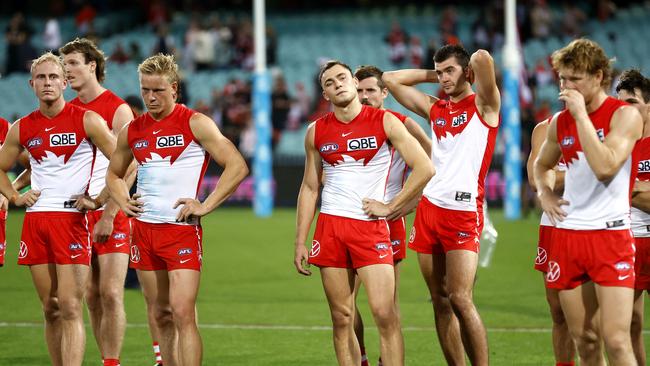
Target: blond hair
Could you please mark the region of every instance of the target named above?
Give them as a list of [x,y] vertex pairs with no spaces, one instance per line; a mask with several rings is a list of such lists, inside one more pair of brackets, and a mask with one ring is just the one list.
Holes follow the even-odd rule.
[[138,67],[138,73],[142,75],[161,75],[165,76],[170,84],[174,83],[178,83],[180,79],[178,66],[175,61],[174,56],[160,53],[144,60]]
[[59,66],[64,76],[65,72],[65,68],[61,58],[55,55],[51,52],[47,52],[42,55],[36,59],[32,60],[30,71],[31,75],[33,76],[36,67],[46,62],[51,62]]
[[566,46],[552,53],[552,62],[553,68],[558,72],[560,68],[567,68],[579,72],[584,72],[590,75],[596,75],[597,71],[602,71],[603,78],[601,84],[602,87],[606,88],[611,84],[612,74],[612,69],[611,65],[613,60],[608,58],[605,52],[601,46],[592,40],[581,38],[571,42]]

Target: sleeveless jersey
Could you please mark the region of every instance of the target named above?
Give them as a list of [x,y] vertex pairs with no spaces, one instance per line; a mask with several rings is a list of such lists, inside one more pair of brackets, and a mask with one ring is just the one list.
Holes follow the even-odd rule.
[[20,144],[26,149],[30,156],[32,189],[40,191],[41,195],[33,206],[27,208],[27,212],[57,211],[62,212],[78,212],[72,205],[72,196],[86,194],[91,174],[96,149],[87,138],[83,121],[86,110],[82,108],[66,103],[62,111],[57,115],[50,119],[37,110],[19,120],[19,135]]
[[144,222],[153,223],[167,223],[184,225],[197,223],[176,223],[176,217],[182,206],[173,209],[175,202],[180,198],[196,198],[200,184],[208,165],[209,156],[195,138],[190,127],[190,119],[196,112],[180,104],[176,104],[172,113],[159,121],[154,120],[149,113],[145,113],[131,122],[128,126],[128,144],[137,162],[137,193],[141,195],[140,200],[144,202],[143,208],[144,212],[137,219]]
[[4,144],[9,128],[11,125],[8,121],[3,118],[0,117],[0,144]]
[[314,122],[315,133],[314,142],[322,158],[322,164],[324,176],[322,195],[321,213],[362,220],[372,220],[362,210],[362,199],[367,198],[383,201],[386,190],[386,183],[391,162],[391,154],[383,124],[384,111],[363,105],[361,112],[350,123],[345,123],[338,120],[332,111]]
[[[408,171],[408,167],[403,159],[397,150],[391,146],[390,151],[392,156],[387,183],[386,192],[384,198],[384,202],[389,202],[402,190],[406,177]],[[403,123],[405,123],[407,116],[391,110],[385,110],[391,113]]]
[[[78,97],[69,102],[70,103],[98,113],[107,123],[112,133],[112,126],[114,115],[118,107],[125,103],[124,101],[109,90],[105,91],[89,103],[83,103]],[[103,154],[98,153],[96,157],[88,192],[91,197],[97,197],[105,186],[105,181],[106,171],[110,162]]]
[[491,161],[495,145],[498,127],[490,127],[481,117],[475,104],[475,93],[456,103],[449,100],[439,100],[432,107],[430,111],[430,120],[432,131],[432,148],[431,157],[436,173],[424,189],[424,196],[431,202],[440,207],[453,210],[478,212],[482,214],[482,207],[484,196],[484,183]]
[[[553,225],[550,219],[546,213],[546,212],[542,211],[542,213],[540,221],[540,226],[553,226]],[[566,165],[563,159],[561,157],[556,169],[559,171],[564,172],[566,171]],[[552,116],[542,122],[548,125],[550,125],[551,121],[554,116]],[[559,111],[557,114],[559,115]]]
[[[558,223],[557,228],[576,230],[592,230],[611,229],[618,230],[630,228],[630,195],[632,186],[636,173],[632,156],[628,158],[614,177],[609,181],[604,183],[599,181],[590,167],[580,144],[576,123],[568,110],[563,110],[557,118],[557,135],[563,158],[567,165],[563,198],[571,204],[562,207],[567,214],[564,220]],[[602,142],[609,132],[612,115],[616,110],[627,104],[609,96],[597,110],[588,115],[597,132],[599,138]]]
[[[650,181],[650,137],[646,137],[637,142],[634,153],[638,162],[638,172],[637,179],[641,181]],[[650,214],[647,213],[635,207],[631,207],[631,219],[632,221],[631,226],[634,237],[650,237]]]

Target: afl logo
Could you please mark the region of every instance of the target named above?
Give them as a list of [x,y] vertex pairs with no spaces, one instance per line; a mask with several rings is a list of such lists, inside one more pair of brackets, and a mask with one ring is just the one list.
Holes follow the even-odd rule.
[[147,140],[140,140],[134,143],[134,149],[138,150],[146,148],[150,145],[149,144]]
[[320,147],[319,151],[324,154],[328,154],[336,151],[339,149],[339,145],[335,143],[326,143]]
[[137,245],[132,245],[130,249],[130,258],[131,262],[136,263],[140,262],[140,258],[139,247],[138,249]]
[[28,249],[26,243],[23,241],[20,242],[19,253],[19,259],[23,259],[27,257],[28,253]]
[[123,240],[127,238],[127,234],[125,233],[118,232],[114,234],[113,237],[116,240]]
[[27,142],[27,149],[35,148],[36,147],[41,145],[43,141],[42,138],[38,137],[34,137],[36,138],[33,138]]
[[310,257],[317,257],[320,252],[320,244],[317,240],[313,240],[312,245],[312,247],[309,254]]
[[561,143],[562,147],[569,147],[573,145],[575,141],[574,137],[572,136],[567,136],[563,138]]
[[436,118],[435,125],[439,127],[444,127],[446,124],[446,120],[442,118],[438,118],[437,120]]

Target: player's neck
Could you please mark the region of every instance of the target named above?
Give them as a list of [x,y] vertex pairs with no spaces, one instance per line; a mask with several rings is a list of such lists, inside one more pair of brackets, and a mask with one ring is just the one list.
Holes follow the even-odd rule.
[[586,110],[588,114],[592,113],[598,109],[607,98],[607,94],[603,91],[605,90],[600,89],[600,91],[593,96],[590,101],[586,105]]
[[645,116],[644,121],[643,138],[650,137],[650,118]]
[[154,120],[159,121],[165,118],[171,114],[174,110],[176,103],[175,103],[169,108],[155,113],[150,111],[148,112],[149,114]]
[[346,123],[351,121],[360,113],[362,108],[362,104],[356,98],[347,105],[348,106],[342,107],[336,107],[335,105],[334,111],[336,118],[340,121]]
[[471,87],[468,83],[466,83],[466,87],[458,94],[454,95],[450,95],[450,98],[451,102],[456,103],[464,99],[468,96],[474,93]]
[[65,101],[62,96],[54,102],[49,103],[41,101],[39,107],[39,111],[45,116],[49,118],[53,118],[61,112],[65,106]]
[[86,103],[90,103],[105,91],[106,89],[96,82],[88,82],[86,86],[85,84],[81,89],[77,91],[77,95],[81,102]]

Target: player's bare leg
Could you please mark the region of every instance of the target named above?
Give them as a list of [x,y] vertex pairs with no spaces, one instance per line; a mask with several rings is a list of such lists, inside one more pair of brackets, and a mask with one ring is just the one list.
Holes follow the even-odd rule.
[[565,363],[573,362],[575,358],[575,344],[572,338],[560,303],[558,290],[546,288],[546,298],[548,303],[553,324],[552,325],[552,336],[553,348],[556,362]]
[[488,347],[486,330],[478,312],[473,302],[473,290],[478,262],[478,253],[466,250],[453,250],[446,253],[446,283],[450,303],[459,323],[462,340],[466,351],[472,365],[488,365]]
[[89,279],[85,295],[85,300],[87,307],[93,333],[96,342],[101,356],[104,357],[104,352],[101,339],[102,308],[100,299],[99,286],[100,275],[99,264],[97,260],[97,256],[92,256]]
[[[149,280],[154,282],[154,284],[146,288],[150,288],[155,286],[155,276],[148,276],[145,274],[141,277],[141,273],[146,273],[143,271],[136,271],[138,278],[138,280],[141,285],[146,305],[148,326],[152,341],[154,345],[154,353],[156,357],[156,362],[159,362],[158,358],[161,354],[160,345],[161,336],[157,324],[154,311],[156,298],[155,299],[155,294],[151,294],[145,290],[145,285],[143,285],[143,282]],[[150,278],[147,277],[154,277]]]
[[61,326],[61,314],[59,308],[58,299],[56,295],[57,291],[57,281],[56,268],[54,264],[31,265],[30,267],[33,282],[41,302],[45,321],[45,337],[51,361],[53,366],[63,366],[61,350]]
[[364,361],[363,357],[365,352],[364,325],[363,320],[359,311],[356,303],[358,294],[360,288],[361,282],[358,276],[355,276],[354,293],[354,299],[355,303],[354,310],[355,308],[354,321],[354,332],[360,347],[361,354],[362,360],[362,365]]
[[172,317],[178,333],[178,356],[180,364],[184,366],[197,366],[201,365],[202,359],[202,342],[196,320],[196,313],[195,308],[198,292],[200,280],[200,271],[185,269],[174,270],[169,272],[169,300],[171,307],[173,316]]
[[601,351],[599,330],[597,329],[598,315],[598,304],[596,298],[596,294],[593,283],[589,282],[570,290],[563,290],[559,292],[559,296],[562,308],[571,334],[577,347],[580,358],[580,364],[587,366],[604,366],[606,363]]
[[643,329],[644,307],[644,303],[643,290],[635,290],[634,295],[634,302],[631,326],[631,337],[634,354],[638,365],[646,365],[646,357],[642,331]]
[[168,272],[164,270],[154,271],[150,271],[138,270],[137,273],[143,292],[147,304],[152,306],[148,310],[149,314],[154,319],[159,336],[158,340],[165,365],[175,366],[179,365],[178,356],[178,334],[173,319],[171,307],[169,300],[169,283]]
[[450,365],[465,365],[465,353],[460,334],[460,328],[458,320],[452,309],[448,294],[446,287],[446,260],[444,254],[428,254],[418,253],[418,259],[421,272],[429,290],[432,301],[435,319],[436,332],[447,363]]
[[352,366],[358,366],[361,361],[359,345],[353,329],[354,303],[353,291],[354,287],[354,274],[351,269],[328,267],[323,267],[321,270],[321,278],[330,309],[331,317],[333,325],[333,338],[335,351],[339,365]]
[[69,264],[67,265],[56,265],[56,271],[58,284],[57,295],[59,302],[59,306],[61,317],[61,351],[63,364],[67,366],[82,365],[85,348],[85,331],[83,319],[83,298],[90,270],[88,266],[75,264]]
[[372,313],[380,335],[381,357],[383,365],[388,366],[404,365],[404,345],[399,318],[395,306],[395,282],[393,266],[388,264],[376,264],[367,266],[357,269],[357,273],[366,290],[370,307]]
[[99,287],[100,301],[102,312],[100,331],[100,349],[104,358],[111,359],[119,359],[126,327],[126,315],[124,309],[123,299],[124,293],[124,283],[129,261],[129,255],[122,253],[111,253],[98,256],[98,262],[100,270]]
[[636,365],[630,337],[630,326],[631,322],[634,298],[634,290],[630,288],[620,287],[609,287],[601,286],[596,284],[595,289],[600,307],[600,326],[602,330],[602,335],[610,364],[615,365]]

